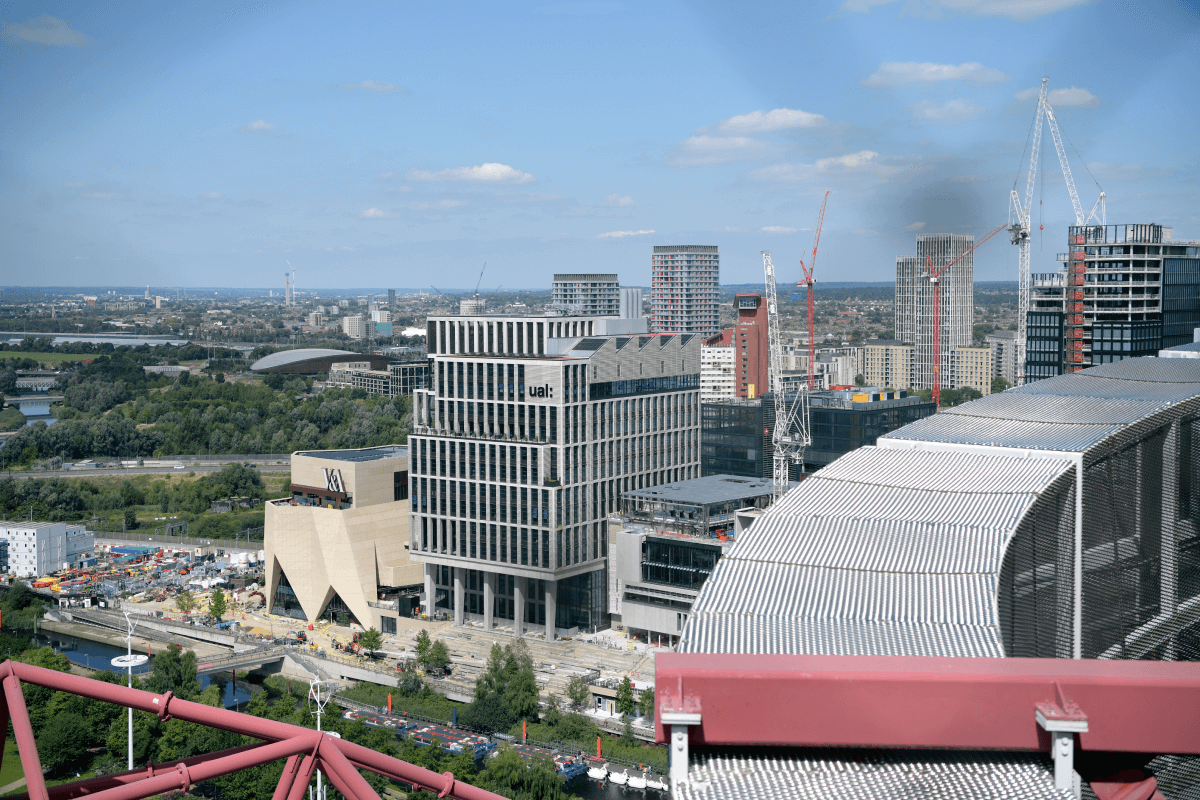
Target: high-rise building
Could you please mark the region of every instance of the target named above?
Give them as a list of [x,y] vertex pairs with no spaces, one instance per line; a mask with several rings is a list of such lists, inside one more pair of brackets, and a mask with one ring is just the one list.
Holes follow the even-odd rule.
[[[732,348],[734,396],[748,398],[759,396],[769,391],[768,365],[769,361],[768,349],[767,310],[763,297],[755,292],[735,295],[734,305],[737,316],[735,325],[707,338],[704,343],[705,348]],[[713,353],[711,360],[713,367],[722,369],[730,354]]]
[[395,304],[396,292],[394,289],[387,290],[388,302],[388,308],[394,308]]
[[627,319],[633,319],[642,318],[643,314],[643,293],[641,288],[621,288],[620,294],[619,317]]
[[553,278],[552,291],[552,306],[570,313],[588,316],[620,316],[620,290],[618,274],[555,274]]
[[518,637],[528,628],[543,625],[549,640],[561,629],[597,630],[608,626],[607,540],[604,522],[623,492],[698,477],[700,468],[699,336],[628,335],[645,322],[608,317],[500,316],[433,316],[427,322],[431,386],[416,390],[409,446],[412,456],[410,553],[425,565],[426,611],[447,610],[458,625],[468,621],[510,627]]
[[653,246],[651,299],[652,311],[652,330],[657,333],[712,335],[719,330],[718,298],[719,280],[719,255],[717,246],[689,245]]
[[346,336],[353,339],[362,339],[371,337],[373,330],[373,324],[371,320],[361,315],[347,315],[342,318],[342,329]]
[[735,353],[732,343],[722,343],[726,338],[724,334],[732,330],[728,330],[711,338],[703,343],[701,348],[700,377],[701,401],[706,402],[733,399],[737,397],[735,374]]
[[990,394],[994,374],[992,350],[988,347],[965,346],[954,349],[950,379],[949,383],[955,388],[972,388],[984,395]]
[[985,339],[991,353],[993,377],[1003,377],[1010,385],[1015,385],[1017,372],[1016,363],[1016,348],[1018,336],[1017,332],[997,330],[992,334],[987,335]]
[[883,340],[873,339],[867,341],[863,349],[863,373],[866,384],[879,387],[906,390],[911,388],[913,352],[913,344],[891,340]]
[[897,341],[914,345],[910,387],[916,389],[931,388],[933,377],[933,332],[934,286],[929,277],[929,262],[937,270],[957,258],[957,262],[942,274],[937,284],[940,288],[940,383],[945,388],[954,388],[952,381],[955,348],[971,345],[973,324],[973,253],[966,252],[975,244],[971,234],[932,234],[916,235],[917,252],[916,256],[898,256],[896,264],[895,314],[895,334]]
[[392,322],[392,312],[385,309],[377,309],[370,312],[372,322],[379,323],[388,323]]
[[1193,341],[1193,329],[1200,326],[1200,241],[1174,241],[1173,229],[1154,224],[1070,226],[1068,233],[1068,252],[1058,256],[1066,265],[1062,272],[1032,275],[1030,307],[1027,319],[1026,380],[1037,380],[1095,365],[1156,353],[1161,349]]

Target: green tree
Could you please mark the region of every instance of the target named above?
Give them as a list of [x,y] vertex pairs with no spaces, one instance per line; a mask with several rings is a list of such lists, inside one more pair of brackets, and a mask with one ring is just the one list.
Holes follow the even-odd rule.
[[638,702],[639,712],[641,716],[648,719],[653,718],[655,711],[655,691],[654,687],[649,687],[642,692]]
[[478,774],[478,786],[514,800],[566,800],[567,796],[563,788],[563,779],[554,770],[547,759],[536,759],[528,764],[514,751],[506,747],[496,757],[489,760],[486,767]]
[[210,597],[209,606],[209,612],[219,620],[227,611],[227,605],[225,595],[219,587],[214,589]]
[[630,679],[627,675],[618,686],[616,700],[616,707],[622,714],[631,715],[637,712],[637,705],[635,700],[633,687]]
[[124,512],[124,524],[125,530],[135,530],[138,526],[138,521],[135,510],[132,508],[126,508]]
[[582,676],[574,676],[569,682],[566,688],[566,693],[575,708],[579,708],[587,699],[590,692],[590,686]]
[[175,606],[180,612],[186,614],[194,610],[197,604],[194,596],[189,590],[183,590],[175,597]]
[[992,383],[991,390],[992,393],[1000,393],[1010,388],[1011,384],[1002,376],[996,376]]
[[220,383],[225,383],[226,379],[224,373],[220,371],[215,373],[214,378],[215,382]]
[[146,688],[156,693],[164,693],[170,690],[175,696],[185,699],[192,699],[198,696],[201,690],[198,678],[196,657],[193,651],[185,651],[178,647],[172,645],[156,653],[153,660],[153,670],[146,680]]
[[426,662],[426,668],[440,674],[444,674],[450,665],[451,661],[448,650],[444,642],[440,639],[433,642],[428,654]]
[[361,649],[366,651],[373,656],[375,652],[381,649],[383,643],[382,634],[372,627],[359,635],[358,642]]
[[866,386],[866,377],[860,373],[855,376],[855,384],[858,386]]
[[422,628],[417,635],[415,643],[416,659],[419,666],[425,667],[431,646],[431,640],[428,631]]

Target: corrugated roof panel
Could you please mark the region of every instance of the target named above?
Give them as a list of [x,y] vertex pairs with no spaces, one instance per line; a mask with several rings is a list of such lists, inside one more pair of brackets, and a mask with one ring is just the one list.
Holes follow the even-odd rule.
[[963,415],[938,414],[910,424],[879,438],[947,443],[973,444],[1000,447],[1023,448],[1071,452],[1080,452],[1125,427],[1120,424],[1086,424],[1044,423],[998,419],[984,419]]
[[683,652],[896,653],[936,655],[1002,655],[994,614],[994,589],[1004,542],[1042,491],[1072,465],[1067,460],[1011,458],[970,453],[935,453],[865,447],[846,455],[800,485],[766,511],[721,559],[694,604],[679,647]]

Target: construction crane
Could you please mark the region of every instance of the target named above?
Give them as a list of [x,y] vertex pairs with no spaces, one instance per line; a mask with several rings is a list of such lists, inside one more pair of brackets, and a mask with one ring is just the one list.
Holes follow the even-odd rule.
[[805,447],[811,444],[808,407],[808,393],[806,387],[802,387],[790,404],[785,397],[783,381],[783,357],[776,283],[774,266],[769,251],[762,251],[765,276],[765,290],[767,294],[768,324],[769,376],[775,411],[774,430],[770,431],[773,447],[773,499],[778,500],[786,491],[789,481],[789,464],[801,462]]
[[807,370],[808,374],[808,386],[810,390],[815,388],[815,339],[814,316],[814,272],[817,252],[829,190],[825,193],[814,232],[813,245],[808,265],[801,258],[801,266],[804,280],[797,282],[797,286],[803,285],[807,287],[807,318],[808,352]]
[[932,356],[932,398],[936,409],[940,409],[940,353],[941,349],[940,333],[941,325],[940,312],[941,276],[960,260],[1001,231],[1009,227],[1007,222],[993,230],[977,241],[968,249],[941,267],[935,268],[929,255],[927,254],[928,271],[933,297]]
[[[1044,76],[1040,89],[1034,124],[1031,132],[1032,142],[1024,203],[1018,193],[1016,179],[1010,193],[1010,223],[1008,227],[1012,244],[1019,246],[1019,278],[1018,333],[1015,357],[1018,371],[1017,384],[1023,384],[1027,346],[1027,317],[1029,309],[1031,284],[1030,267],[1031,216],[1034,186],[1039,163],[1043,124],[1048,123],[1072,204],[1077,226],[1085,226],[1099,213],[1102,226],[1106,222],[1105,192],[1100,189],[1098,198],[1089,215],[1085,218],[1068,161],[1055,115],[1047,100],[1049,78]],[[1082,276],[1070,275],[1070,291],[1077,293],[1077,299],[1082,300],[1082,290],[1073,288],[1082,285]]]

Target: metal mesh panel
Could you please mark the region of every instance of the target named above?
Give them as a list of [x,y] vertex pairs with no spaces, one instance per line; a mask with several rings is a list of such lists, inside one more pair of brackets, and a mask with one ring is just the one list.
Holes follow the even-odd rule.
[[1074,560],[1075,469],[1071,468],[1045,490],[1035,506],[1027,513],[1007,546],[998,581],[998,610],[1005,655],[1011,657],[1071,657],[1073,646],[1073,604],[1071,600]]
[[1085,509],[1083,539],[1082,657],[1093,658],[1104,655],[1114,647],[1120,648],[1139,627],[1153,619],[1160,609],[1160,550],[1162,515],[1162,489],[1164,429],[1094,463],[1085,469]]

